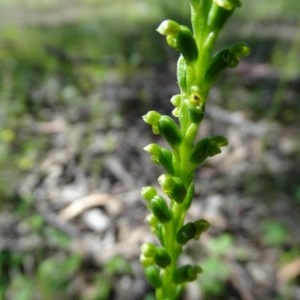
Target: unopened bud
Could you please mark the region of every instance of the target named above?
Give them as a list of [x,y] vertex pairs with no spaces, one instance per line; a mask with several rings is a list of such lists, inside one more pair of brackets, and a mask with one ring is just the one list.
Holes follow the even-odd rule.
[[159,182],[162,187],[163,191],[173,200],[178,203],[182,203],[186,195],[187,191],[183,183],[180,178],[172,176],[168,174],[162,174],[158,179]]
[[157,195],[157,192],[155,188],[151,186],[146,186],[141,189],[141,194],[144,199],[148,202],[155,196]]
[[173,35],[178,33],[180,29],[180,25],[176,22],[172,20],[164,20],[159,26],[157,29],[158,32],[163,35]]
[[240,0],[213,0],[216,4],[226,10],[232,10],[236,8],[241,6]]
[[158,288],[161,287],[162,283],[162,281],[160,275],[160,271],[158,267],[156,266],[150,266],[146,268],[145,273],[146,277],[150,283],[154,288]]
[[155,244],[150,243],[146,243],[141,246],[141,253],[146,257],[154,257],[157,251],[157,246],[153,245]]
[[163,268],[165,268],[171,264],[171,259],[167,251],[163,248],[157,248],[154,259],[156,264],[160,267]]
[[185,265],[181,267],[180,267],[175,270],[173,278],[173,282],[176,284],[180,284],[181,283],[194,281],[199,273],[202,272],[202,268],[199,266]]
[[145,123],[146,123],[152,126],[152,130],[154,134],[158,134],[160,133],[158,127],[158,123],[161,116],[161,114],[155,111],[149,111],[147,114],[142,117]]
[[159,221],[162,223],[165,223],[170,221],[172,216],[170,211],[166,202],[161,196],[158,195],[151,199],[150,204],[150,208],[154,215],[157,219]]
[[188,223],[182,226],[182,228],[177,232],[176,237],[177,242],[183,245],[187,243],[187,242],[195,237],[196,233],[196,226],[191,222]]
[[195,240],[199,239],[200,235],[206,231],[207,231],[210,226],[210,223],[207,221],[203,219],[201,219],[194,222],[194,224],[196,229],[196,233],[194,237]]
[[172,118],[168,116],[164,115],[159,120],[158,127],[160,132],[165,138],[171,147],[173,148],[177,146],[181,143],[182,138],[180,130],[178,126]]
[[181,55],[178,60],[177,63],[177,78],[178,86],[180,87],[181,91],[186,92],[187,88],[186,75],[186,62],[183,56]]
[[229,48],[230,53],[237,59],[239,60],[249,55],[250,53],[250,49],[245,43],[239,42],[234,44]]

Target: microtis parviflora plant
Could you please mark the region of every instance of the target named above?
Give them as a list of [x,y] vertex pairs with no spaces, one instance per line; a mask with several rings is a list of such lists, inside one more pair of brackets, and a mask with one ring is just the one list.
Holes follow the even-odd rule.
[[205,137],[199,139],[197,133],[204,116],[206,103],[211,86],[227,68],[236,68],[240,60],[251,52],[249,47],[243,43],[238,42],[214,54],[215,44],[220,32],[235,9],[241,6],[240,0],[190,0],[191,16],[191,28],[171,20],[164,20],[159,26],[157,30],[160,34],[166,37],[166,43],[180,53],[177,64],[177,81],[180,93],[171,97],[171,102],[174,107],[172,113],[173,117],[161,114],[153,109],[143,116],[144,121],[151,126],[154,134],[160,135],[167,141],[168,149],[152,142],[144,148],[150,155],[152,161],[164,168],[164,173],[157,179],[163,192],[159,192],[152,186],[143,187],[141,193],[143,198],[150,213],[146,219],[153,234],[157,239],[157,244],[147,243],[142,245],[141,250],[140,261],[145,271],[146,278],[155,290],[156,300],[174,300],[179,298],[188,282],[194,281],[202,270],[198,264],[190,264],[180,265],[179,259],[187,243],[194,239],[198,240],[210,225],[208,221],[202,218],[186,223],[186,216],[194,197],[194,178],[196,169],[202,164],[205,159],[220,153],[222,148],[228,144],[226,138],[220,135]]

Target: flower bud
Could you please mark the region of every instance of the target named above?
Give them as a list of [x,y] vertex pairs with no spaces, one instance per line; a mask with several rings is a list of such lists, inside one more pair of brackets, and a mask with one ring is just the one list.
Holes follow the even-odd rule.
[[194,141],[195,137],[197,134],[198,129],[198,125],[194,123],[192,123],[188,128],[186,132],[185,139],[186,143],[190,145],[192,145]]
[[167,35],[166,37],[166,41],[167,43],[170,47],[175,49],[179,51],[178,46],[178,41],[177,36],[173,35]]
[[208,67],[205,75],[205,79],[204,79],[207,84],[211,84],[228,68],[233,68],[237,66],[239,62],[237,58],[231,53],[229,49],[225,49],[218,52],[218,53],[214,55]]
[[234,10],[236,8],[240,6],[240,1],[238,0],[213,0],[213,2],[209,13],[208,20],[208,26],[210,27],[211,31],[220,31]]
[[158,159],[159,163],[163,166],[168,173],[172,175],[174,174],[173,161],[173,157],[172,152],[164,148],[162,148],[162,150],[158,157]]
[[217,154],[221,153],[221,151],[220,147],[222,147],[228,145],[228,143],[227,139],[222,136],[217,136],[210,137],[210,144],[207,153],[208,156],[211,157]]
[[154,257],[157,251],[157,246],[153,245],[155,244],[150,243],[146,243],[141,246],[141,253],[146,257]]
[[162,281],[160,275],[160,271],[158,267],[156,266],[150,266],[145,269],[145,273],[146,277],[150,283],[154,288],[157,288],[161,287],[162,283]]
[[157,248],[157,250],[154,257],[155,262],[159,267],[164,268],[165,268],[171,264],[171,259],[167,251],[163,248]]
[[144,150],[147,152],[151,155],[151,159],[154,163],[159,164],[160,164],[159,157],[162,151],[162,147],[157,144],[153,143],[150,144],[144,147]]
[[178,85],[182,92],[186,92],[187,88],[186,75],[186,62],[183,56],[181,54],[177,62],[177,79]]
[[155,188],[151,186],[146,186],[141,189],[141,196],[148,202],[155,196],[157,195],[157,192]]
[[192,151],[190,159],[190,162],[196,165],[200,164],[201,163],[206,159],[208,155],[207,154],[209,146],[210,143],[209,138],[203,138],[195,145],[193,150]]
[[216,4],[226,10],[232,10],[236,8],[241,6],[240,0],[213,0]]
[[164,20],[160,25],[157,30],[161,34],[166,36],[166,40],[168,45],[173,48],[180,52],[184,58],[187,64],[194,62],[198,56],[198,50],[196,42],[191,31],[187,26],[181,25],[174,21],[170,20]]
[[160,224],[158,220],[153,214],[148,214],[146,218],[146,222],[147,222],[153,235],[157,236],[161,242],[161,238],[159,230],[159,226]]
[[239,42],[234,44],[229,48],[230,53],[235,57],[235,58],[239,60],[249,55],[250,53],[250,48],[245,44],[241,42]]
[[160,132],[165,138],[171,147],[173,148],[177,146],[181,143],[182,138],[180,130],[178,126],[172,118],[164,115],[160,117],[158,125],[158,128]]
[[148,216],[147,214],[146,221],[148,223],[149,227],[154,229],[154,228],[156,229],[159,223],[159,222],[156,217],[152,214],[149,214]]
[[154,134],[158,134],[160,133],[158,129],[158,123],[161,116],[161,114],[155,111],[149,111],[147,114],[142,117],[145,123],[146,123],[152,126],[152,130]]
[[173,278],[173,282],[176,284],[180,284],[181,283],[194,281],[199,273],[202,272],[202,268],[199,266],[185,265],[181,267],[180,267],[175,270]]
[[162,174],[158,179],[159,182],[164,192],[172,199],[178,203],[182,203],[186,195],[187,191],[185,187],[180,178],[171,176],[172,175],[166,174]]
[[180,230],[178,231],[176,235],[176,239],[178,243],[183,245],[187,243],[189,240],[193,239],[196,233],[196,229],[195,225],[191,222],[188,223],[182,226]]
[[199,239],[200,235],[206,231],[207,231],[210,226],[210,223],[207,221],[203,219],[201,219],[194,222],[194,224],[196,229],[196,233],[194,237],[195,240]]
[[150,208],[157,220],[163,223],[169,222],[171,219],[171,213],[168,207],[166,202],[161,196],[157,195],[155,197],[151,199],[150,204]]
[[142,254],[141,254],[139,259],[142,266],[145,268],[155,265],[155,262],[153,257],[147,257]]
[[202,120],[204,116],[204,111],[202,107],[200,106],[192,106],[190,107],[189,108],[189,113],[191,121],[195,124],[199,124]]
[[176,36],[177,42],[177,47],[173,47],[179,51],[180,51],[186,62],[188,64],[192,63],[197,60],[198,56],[198,50],[196,42],[191,31],[187,26],[181,25],[180,30]]
[[177,34],[180,30],[180,26],[176,21],[170,20],[164,20],[159,26],[157,29],[158,32],[162,35],[172,35]]
[[219,147],[227,146],[228,144],[228,142],[226,138],[222,136],[218,135],[211,137],[210,138],[211,143],[212,143]]
[[176,94],[178,95],[173,95],[170,100],[170,101],[175,107],[179,107],[181,103],[181,99],[182,95],[180,94]]

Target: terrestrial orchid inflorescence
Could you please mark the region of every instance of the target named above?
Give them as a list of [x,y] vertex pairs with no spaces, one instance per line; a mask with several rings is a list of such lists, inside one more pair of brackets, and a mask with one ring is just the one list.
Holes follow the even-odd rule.
[[240,59],[248,55],[251,49],[243,43],[237,43],[214,54],[213,51],[218,34],[234,10],[241,5],[239,0],[190,0],[191,12],[191,29],[172,20],[164,20],[156,31],[165,36],[168,45],[178,51],[180,55],[177,64],[177,80],[180,91],[179,95],[174,95],[170,101],[174,106],[173,115],[178,121],[171,117],[151,110],[143,117],[144,121],[152,127],[153,133],[162,135],[168,143],[168,149],[152,142],[144,148],[150,155],[153,162],[162,166],[166,172],[157,179],[165,195],[161,195],[153,186],[143,187],[141,193],[150,212],[147,221],[153,234],[157,237],[159,244],[145,243],[141,248],[140,260],[145,270],[146,277],[155,290],[156,300],[169,300],[178,299],[182,293],[187,282],[194,281],[202,270],[199,265],[179,265],[179,258],[186,243],[193,239],[198,239],[210,226],[209,222],[203,219],[199,219],[192,222],[185,222],[187,212],[191,205],[194,195],[194,177],[196,168],[207,158],[215,155],[221,152],[221,148],[229,144],[223,136],[211,136],[197,140],[197,134],[199,126],[204,116],[207,97],[211,86],[226,68],[234,68],[238,66]]

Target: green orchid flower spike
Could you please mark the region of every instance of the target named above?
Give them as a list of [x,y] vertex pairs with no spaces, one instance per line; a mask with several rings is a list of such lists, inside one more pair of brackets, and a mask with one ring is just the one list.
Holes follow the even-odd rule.
[[236,68],[240,60],[250,54],[250,48],[240,41],[214,54],[214,47],[219,33],[236,8],[241,6],[240,0],[190,0],[191,14],[191,28],[171,20],[166,20],[161,23],[157,30],[160,34],[165,36],[167,44],[179,52],[179,58],[177,64],[177,80],[180,92],[172,97],[170,101],[174,107],[173,117],[164,115],[154,111],[149,111],[143,118],[145,122],[151,126],[153,133],[161,135],[167,141],[168,149],[154,143],[143,148],[150,154],[152,161],[163,168],[164,172],[158,179],[163,195],[158,192],[154,187],[149,186],[142,189],[142,196],[150,213],[146,219],[153,234],[157,237],[158,245],[147,243],[142,246],[140,260],[145,270],[146,277],[155,290],[156,300],[172,300],[179,299],[187,283],[195,280],[202,271],[200,265],[180,265],[179,260],[186,244],[191,240],[198,240],[210,225],[207,220],[201,219],[186,223],[186,216],[194,197],[194,178],[196,169],[208,158],[220,153],[228,143],[225,137],[219,136],[204,137],[199,140],[197,133],[205,113],[205,107],[209,91],[212,85],[227,68]]

